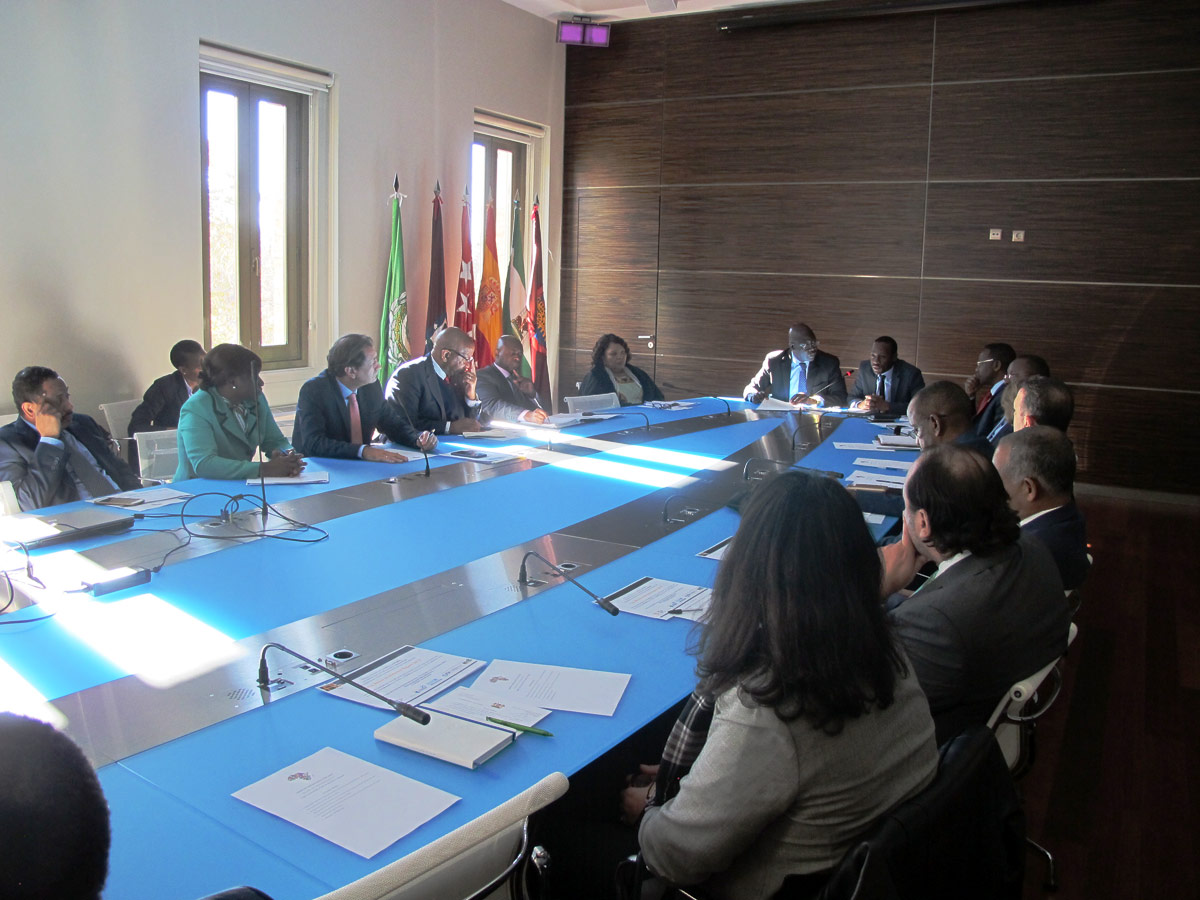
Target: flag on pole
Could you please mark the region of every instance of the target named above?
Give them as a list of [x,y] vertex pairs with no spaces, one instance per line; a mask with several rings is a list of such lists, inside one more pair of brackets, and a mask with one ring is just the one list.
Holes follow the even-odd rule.
[[475,332],[475,299],[470,232],[469,196],[464,193],[461,223],[461,262],[456,294],[453,325],[474,338]]
[[434,334],[446,325],[446,296],[444,242],[441,207],[440,181],[434,187],[430,273],[425,335],[426,340],[425,353],[431,352]]
[[394,184],[394,191],[391,197],[391,244],[389,262],[385,284],[378,351],[380,365],[379,380],[383,385],[392,371],[400,364],[411,358],[408,334],[408,304],[406,290],[403,251],[402,225],[400,209],[404,195],[400,194],[397,174]]
[[497,341],[502,334],[504,313],[501,295],[498,264],[495,205],[489,201],[486,208],[484,254],[476,311],[476,339],[475,358],[478,367],[482,368],[491,364],[495,359],[494,349]]
[[530,373],[528,336],[524,327],[524,307],[526,299],[522,234],[523,233],[519,192],[514,197],[512,238],[510,246],[509,272],[504,291],[503,307],[505,311],[504,320],[504,332],[515,336],[522,342],[524,353],[522,360],[522,375],[528,377]]
[[[548,372],[546,311],[542,269],[542,248],[538,199],[535,195],[531,216],[533,237],[533,246],[530,270],[530,283],[525,318],[526,331],[529,339],[531,375],[538,397],[551,398]],[[552,401],[545,406],[552,410]]]

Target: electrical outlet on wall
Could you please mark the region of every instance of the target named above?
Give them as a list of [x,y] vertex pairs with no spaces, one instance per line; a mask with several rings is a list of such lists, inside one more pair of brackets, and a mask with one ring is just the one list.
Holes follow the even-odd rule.
[[1014,230],[1012,233],[1012,242],[1024,242],[1025,238],[1025,230]]
[[989,240],[997,241],[1002,239],[1002,229],[997,228],[989,229]]

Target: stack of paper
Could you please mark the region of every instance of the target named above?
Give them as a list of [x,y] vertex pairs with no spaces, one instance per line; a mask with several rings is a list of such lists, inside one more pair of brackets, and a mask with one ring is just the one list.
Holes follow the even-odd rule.
[[512,730],[485,723],[475,722],[432,711],[429,723],[422,725],[402,715],[375,730],[374,736],[378,740],[471,769],[477,767],[513,742],[515,734]]

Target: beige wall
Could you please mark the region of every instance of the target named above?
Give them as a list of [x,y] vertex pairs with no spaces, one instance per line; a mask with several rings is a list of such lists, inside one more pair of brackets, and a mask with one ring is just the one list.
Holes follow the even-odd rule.
[[[552,258],[547,295],[556,304],[564,60],[551,24],[495,0],[51,0],[3,0],[0,11],[0,379],[33,362],[52,365],[66,376],[78,408],[92,413],[101,401],[137,397],[153,378],[168,370],[167,351],[179,337],[202,338],[198,91],[198,47],[201,40],[328,70],[335,75],[330,280],[335,330],[377,332],[387,260],[389,219],[386,201],[395,174],[408,198],[403,207],[407,282],[415,334],[423,329],[428,279],[430,198],[435,179],[445,190],[447,281],[452,288],[457,276],[459,201],[466,182],[474,108],[483,108],[547,125],[550,135],[542,209]],[[267,389],[272,404],[291,402],[306,372],[275,377]],[[0,391],[0,410],[12,409],[6,388]],[[325,347],[315,346],[312,355],[321,366]]]

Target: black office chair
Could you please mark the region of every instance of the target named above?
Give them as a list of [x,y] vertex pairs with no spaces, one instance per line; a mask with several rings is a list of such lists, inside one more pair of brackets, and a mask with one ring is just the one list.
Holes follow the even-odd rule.
[[[1007,765],[989,729],[977,725],[953,739],[942,748],[939,769],[934,781],[918,795],[904,802],[878,820],[867,835],[848,852],[816,896],[817,900],[961,900],[1019,900],[1022,894],[1024,870],[1024,816]],[[786,881],[776,900],[791,900]]]

